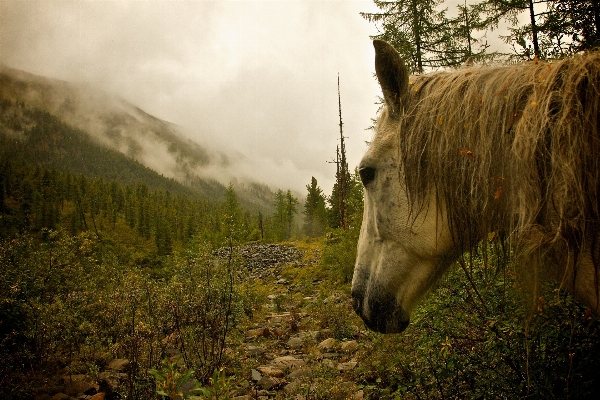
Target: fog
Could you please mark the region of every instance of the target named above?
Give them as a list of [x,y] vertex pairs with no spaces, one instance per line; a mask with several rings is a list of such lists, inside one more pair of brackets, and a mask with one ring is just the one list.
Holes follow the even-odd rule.
[[4,1],[0,1],[0,61],[11,67],[54,78],[91,84],[121,97],[157,117],[179,125],[196,141],[227,152],[231,166],[241,178],[251,178],[277,188],[290,188],[301,193],[314,175],[325,190],[329,191],[334,179],[335,166],[326,162],[334,158],[339,133],[338,124],[337,77],[339,72],[341,84],[342,109],[350,168],[356,167],[370,134],[366,130],[377,110],[375,103],[378,89],[373,73],[373,49],[368,35],[375,33],[374,27],[360,17],[359,12],[372,10],[372,1],[160,1],[135,2],[113,1]]
[[[0,62],[11,67],[54,78],[90,84],[117,95],[157,117],[178,125],[197,143],[228,153],[228,171],[221,176],[218,167],[212,172],[217,179],[248,178],[266,183],[273,188],[290,188],[301,193],[314,175],[325,192],[329,192],[334,181],[335,165],[327,162],[334,158],[339,136],[337,77],[340,76],[342,111],[349,167],[356,167],[372,134],[367,130],[376,114],[379,89],[374,76],[374,52],[369,36],[377,33],[376,28],[361,17],[358,12],[377,10],[371,1],[109,1],[29,1],[0,0]],[[150,159],[159,160],[158,148]]]

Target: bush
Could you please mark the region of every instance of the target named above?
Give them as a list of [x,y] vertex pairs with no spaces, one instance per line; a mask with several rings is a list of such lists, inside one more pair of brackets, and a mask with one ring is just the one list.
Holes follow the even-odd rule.
[[352,279],[357,252],[357,246],[359,233],[359,229],[353,229],[346,231],[340,229],[327,233],[327,239],[323,249],[322,262],[323,267],[330,273],[332,280],[344,283],[350,283]]
[[[244,315],[249,289],[237,290],[242,263],[235,259],[221,261],[212,257],[208,248],[195,242],[186,250],[163,260],[165,271],[163,280],[154,280],[137,268],[121,264],[95,235],[85,233],[75,236],[49,231],[46,242],[39,242],[32,236],[20,236],[0,243],[0,355],[4,358],[0,370],[0,381],[7,382],[12,375],[33,369],[63,367],[78,359],[103,366],[110,358],[127,358],[129,362],[127,382],[118,391],[128,398],[148,398],[154,395],[154,380],[147,370],[158,367],[173,349],[181,354],[187,367],[196,371],[196,378],[207,383],[214,372],[226,362],[223,356],[228,334]],[[10,398],[11,385],[3,385],[0,389],[0,398]]]

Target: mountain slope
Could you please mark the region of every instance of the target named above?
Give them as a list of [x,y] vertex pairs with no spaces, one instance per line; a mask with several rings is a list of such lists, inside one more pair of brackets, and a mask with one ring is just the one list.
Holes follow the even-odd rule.
[[[85,85],[37,76],[26,72],[0,66],[0,98],[3,102],[3,131],[5,136],[37,141],[36,154],[31,154],[33,148],[26,151],[29,161],[43,162],[55,168],[128,182],[135,180],[155,180],[142,167],[146,167],[167,178],[171,178],[209,198],[221,199],[225,191],[223,183],[227,183],[225,170],[229,160],[225,154],[203,147],[184,136],[176,125],[156,118],[122,99]],[[234,187],[243,204],[252,211],[269,211],[272,206],[273,192],[265,185],[254,183],[235,183]],[[51,121],[39,111],[44,111],[58,120],[52,124],[66,124],[58,130],[72,130],[77,139],[54,135],[47,129],[43,132],[30,132],[30,136],[26,138],[23,133]],[[71,150],[55,148],[58,138],[62,146],[68,148],[78,142],[77,151],[72,155],[68,154]],[[144,182],[154,187],[150,182]]]

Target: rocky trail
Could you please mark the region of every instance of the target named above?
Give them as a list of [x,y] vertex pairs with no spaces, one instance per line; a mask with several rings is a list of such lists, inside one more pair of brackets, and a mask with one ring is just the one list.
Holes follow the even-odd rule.
[[[360,354],[365,352],[363,327],[352,313],[349,296],[332,288],[327,279],[319,274],[321,252],[318,247],[301,249],[291,246],[268,244],[252,244],[233,249],[242,257],[250,279],[260,283],[264,297],[262,306],[254,311],[251,319],[231,333],[231,339],[225,353],[239,365],[234,374],[226,378],[227,396],[218,399],[230,398],[239,400],[262,399],[363,399],[363,392],[355,380],[355,371],[360,362]],[[90,372],[89,366],[77,369],[71,366],[50,379],[39,389],[35,400],[102,400],[122,398],[114,395],[127,380],[129,360],[115,358],[100,370]],[[229,256],[229,248],[222,248],[212,254],[225,259]],[[185,395],[193,387],[190,382],[180,387]],[[178,350],[173,348],[171,360],[177,360]]]

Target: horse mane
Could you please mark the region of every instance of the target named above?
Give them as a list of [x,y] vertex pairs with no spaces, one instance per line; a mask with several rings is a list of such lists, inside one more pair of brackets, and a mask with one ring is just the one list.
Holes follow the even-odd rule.
[[584,247],[591,248],[594,265],[597,269],[600,258],[600,247],[597,242],[600,228],[600,52],[592,52],[553,63],[535,62],[499,67],[471,67],[448,72],[439,72],[412,77],[404,103],[399,134],[399,153],[413,215],[423,208],[433,192],[437,202],[445,207],[456,246],[462,251],[486,250],[488,242],[515,249],[521,264],[531,266],[531,273],[536,276],[550,258],[552,262],[575,262]]

